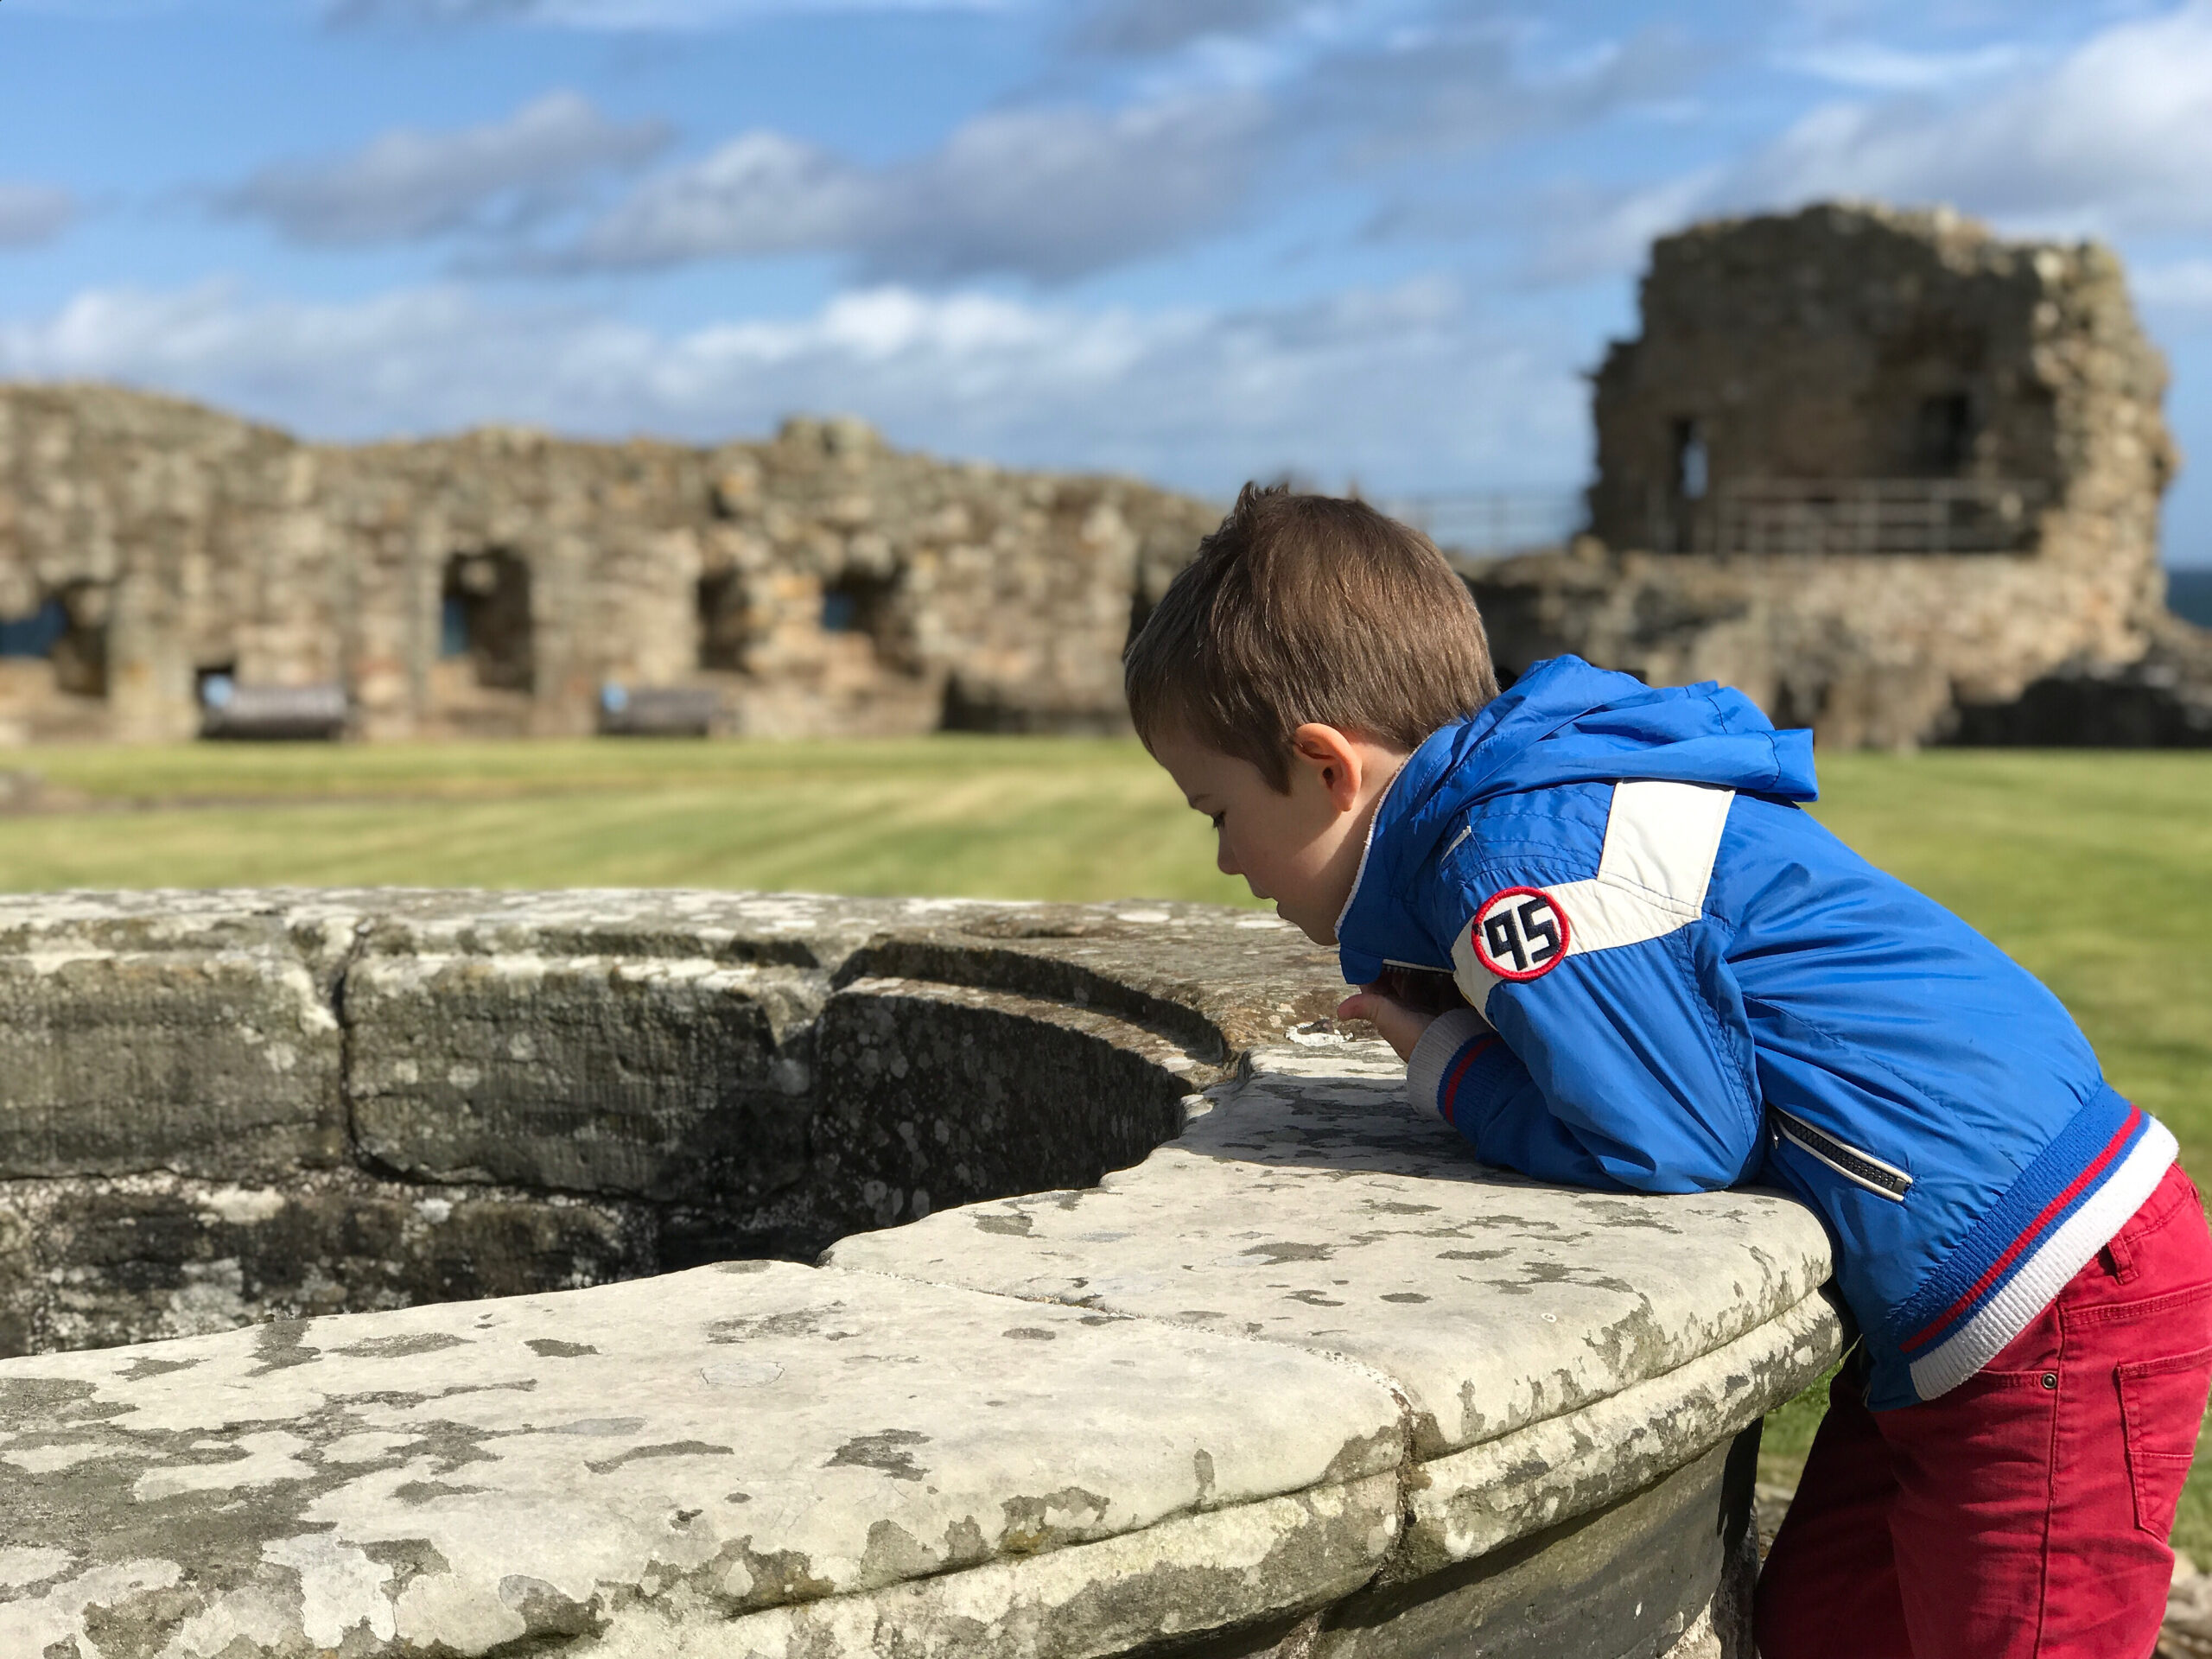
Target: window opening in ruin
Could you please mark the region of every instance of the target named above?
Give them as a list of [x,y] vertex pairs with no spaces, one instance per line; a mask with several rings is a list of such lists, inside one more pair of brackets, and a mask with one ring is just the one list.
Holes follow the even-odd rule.
[[747,639],[744,589],[740,573],[733,569],[702,575],[697,582],[698,665],[701,670],[738,671],[746,667]]
[[1676,493],[1683,499],[1694,501],[1704,499],[1709,486],[1709,448],[1702,422],[1693,417],[1677,419],[1674,424],[1675,480]]
[[441,595],[441,655],[472,660],[478,684],[487,688],[529,691],[534,685],[534,656],[531,602],[531,572],[527,562],[510,551],[495,550],[453,556],[447,561]]
[[863,633],[879,639],[888,620],[888,606],[893,583],[888,580],[849,573],[823,586],[819,625],[824,633]]
[[1973,401],[1968,394],[1959,392],[1929,397],[1921,402],[1916,417],[1913,448],[1916,469],[1927,475],[1947,476],[1958,474],[1971,459],[1976,431]]
[[59,595],[50,595],[33,612],[25,616],[0,620],[0,657],[41,658],[49,658],[69,626],[67,609]]
[[45,659],[52,663],[56,690],[80,696],[104,697],[107,690],[107,633],[108,590],[103,584],[80,580],[46,595],[35,611],[21,617],[0,619],[0,658]]
[[449,659],[467,656],[469,649],[469,638],[467,603],[460,595],[448,594],[442,601],[440,644],[440,657]]

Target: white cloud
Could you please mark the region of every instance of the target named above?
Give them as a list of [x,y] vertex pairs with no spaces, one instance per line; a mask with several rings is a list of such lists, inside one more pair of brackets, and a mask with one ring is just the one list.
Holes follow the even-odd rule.
[[236,215],[264,219],[290,239],[308,244],[354,245],[413,239],[466,228],[527,220],[560,201],[593,176],[639,165],[666,144],[670,130],[659,121],[615,124],[578,93],[555,91],[521,107],[503,119],[452,132],[388,131],[351,155],[316,162],[281,164],[264,169],[217,199],[219,208]]
[[2195,230],[2212,227],[2212,0],[2196,0],[2159,16],[2118,23],[2097,34],[2049,68],[2012,78],[1977,100],[1936,102],[1917,98],[1831,105],[1811,112],[1719,191],[1724,199],[1779,203],[1838,194],[1871,195],[1910,201],[1948,200],[1967,210],[2031,225],[2102,232]]
[[854,256],[865,276],[940,280],[995,270],[1054,282],[1145,256],[1219,227],[1238,207],[1258,162],[1268,111],[1256,98],[1231,95],[1150,104],[1105,113],[1081,108],[1019,109],[979,115],[956,129],[938,149],[912,161],[871,169],[773,131],[742,134],[699,162],[648,178],[574,240],[524,259],[550,269],[656,267],[693,259],[810,251]]
[[1876,92],[1934,92],[2018,69],[2024,60],[2024,52],[2014,44],[2000,43],[1955,52],[1910,52],[1869,41],[1834,43],[1785,54],[1777,60],[1781,67],[1840,86]]
[[1016,9],[1025,0],[327,0],[322,9],[326,20],[340,27],[381,22],[441,26],[514,22],[605,31],[687,31],[769,16],[938,11],[986,12]]
[[1917,91],[1881,99],[1832,101],[1815,108],[1754,154],[1734,163],[1712,164],[1638,187],[1560,193],[1542,206],[1527,270],[1540,279],[1585,277],[1636,268],[1652,238],[1707,214],[1794,207],[1818,199],[1869,198],[1910,205],[1949,204],[2020,233],[2058,236],[2190,233],[2212,228],[2212,0],[2193,0],[2176,9],[2110,26],[2054,61],[2008,75],[1974,96],[1932,97]]
[[37,245],[58,237],[75,216],[76,203],[67,192],[47,187],[0,181],[0,249]]
[[[1567,64],[1531,71],[1520,63],[1513,19],[1463,18],[1410,31],[1333,28],[1268,60],[1214,61],[1122,108],[1020,105],[971,117],[925,155],[871,168],[779,131],[755,130],[733,138],[703,158],[647,176],[582,230],[500,251],[489,266],[543,272],[659,268],[695,260],[823,252],[850,258],[860,279],[942,283],[990,272],[1061,282],[1216,237],[1240,223],[1268,178],[1342,176],[1343,167],[1401,163],[1593,123],[1681,86],[1688,64],[1681,41],[1662,29],[1602,43]],[[1116,0],[1088,15],[1087,26],[1112,29],[1097,48],[1148,53],[1271,20],[1312,23],[1320,14],[1311,0],[1200,0],[1195,6]],[[1416,200],[1384,209],[1373,221],[1376,235],[1416,233],[1440,216]]]
[[772,130],[741,134],[698,162],[644,181],[554,260],[562,264],[587,266],[658,265],[718,256],[760,255],[849,246],[864,227],[874,194],[867,175],[825,150]]
[[1584,399],[1568,344],[1497,337],[1476,321],[1455,287],[1434,279],[1281,306],[1145,313],[1033,304],[973,293],[932,296],[895,286],[849,291],[799,319],[733,321],[671,335],[568,308],[495,308],[463,287],[408,290],[341,306],[258,298],[219,284],[167,294],[120,289],[85,293],[46,318],[0,325],[0,376],[116,379],[194,397],[315,434],[353,438],[510,420],[602,435],[645,430],[701,439],[765,431],[791,410],[852,410],[876,422],[900,443],[1015,463],[1114,468],[1223,495],[1245,477],[1291,467],[1328,481],[1354,475],[1386,492],[1578,477],[1585,466]]
[[1445,29],[1408,31],[1366,49],[1344,49],[1318,61],[1299,98],[1298,119],[1337,121],[1350,135],[1353,156],[1369,161],[1481,148],[1597,122],[1628,106],[1659,100],[1682,89],[1697,67],[1685,41],[1669,28],[1647,29],[1624,40],[1602,40],[1572,62],[1548,70],[1533,70],[1522,62],[1521,22],[1503,13]]

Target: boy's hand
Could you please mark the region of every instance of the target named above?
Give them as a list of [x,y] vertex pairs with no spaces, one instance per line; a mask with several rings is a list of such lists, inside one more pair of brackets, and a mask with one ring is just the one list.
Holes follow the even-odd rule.
[[1416,1045],[1437,1014],[1433,1011],[1414,1007],[1391,994],[1396,988],[1387,982],[1377,982],[1363,986],[1360,992],[1346,999],[1335,1012],[1339,1020],[1366,1020],[1373,1024],[1402,1059],[1409,1059]]

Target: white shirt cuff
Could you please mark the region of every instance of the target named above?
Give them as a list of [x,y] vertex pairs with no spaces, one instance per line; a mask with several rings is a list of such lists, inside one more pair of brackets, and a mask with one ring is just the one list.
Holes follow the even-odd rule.
[[1465,1044],[1493,1030],[1487,1020],[1471,1007],[1451,1009],[1431,1021],[1408,1061],[1408,1094],[1414,1104],[1432,1111],[1440,1110],[1440,1094],[1447,1065]]

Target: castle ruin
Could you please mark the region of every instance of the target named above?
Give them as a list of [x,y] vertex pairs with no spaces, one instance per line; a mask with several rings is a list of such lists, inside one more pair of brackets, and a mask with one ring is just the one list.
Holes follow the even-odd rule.
[[256,702],[288,731],[335,704],[335,724],[365,737],[558,735],[626,728],[655,707],[692,728],[768,735],[890,734],[932,729],[1099,730],[1122,722],[1118,656],[1135,608],[1180,564],[1217,515],[1200,503],[1127,480],[1017,474],[892,452],[860,422],[791,420],[772,441],[697,448],[649,441],[589,445],[511,429],[355,448],[316,445],[194,405],[108,387],[0,388],[0,741],[186,738]]
[[1566,649],[1665,683],[1713,677],[1742,688],[1783,724],[1811,724],[1827,744],[1894,747],[1942,741],[2212,741],[2212,664],[2201,634],[2167,615],[2158,539],[2159,501],[2179,462],[2161,413],[2166,369],[2134,317],[2120,261],[2101,245],[2010,243],[1955,213],[1827,204],[1793,213],[1702,223],[1656,242],[1641,292],[1642,336],[1613,345],[1595,378],[1598,476],[1589,493],[1590,535],[1569,550],[1494,562],[1473,572],[1473,584],[1507,671]]
[[[1123,729],[1118,655],[1129,631],[1216,519],[1217,508],[1127,480],[1017,474],[892,451],[859,422],[793,420],[768,442],[586,444],[510,429],[353,448],[318,445],[189,404],[107,387],[0,387],[0,742],[230,735],[492,736],[682,730],[787,736]],[[1565,650],[1662,683],[1719,678],[1830,745],[1897,747],[1935,741],[2212,744],[2212,636],[2168,614],[2158,554],[2159,500],[2178,463],[2161,413],[2166,370],[2134,318],[2119,260],[2101,245],[2011,243],[1955,214],[1827,204],[1794,213],[1704,223],[1657,242],[1642,290],[1643,334],[1614,346],[1594,378],[1598,463],[1587,534],[1566,549],[1464,563],[1506,676]]]

